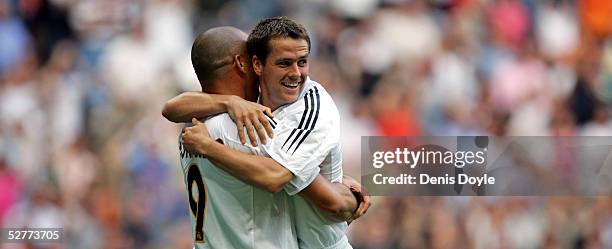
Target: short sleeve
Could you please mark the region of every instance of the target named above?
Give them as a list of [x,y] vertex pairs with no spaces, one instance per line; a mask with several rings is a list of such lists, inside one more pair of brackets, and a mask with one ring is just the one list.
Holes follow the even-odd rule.
[[206,126],[206,127],[211,138],[215,139],[214,140],[218,139],[223,138],[223,134],[222,115],[225,115],[223,114],[219,114],[214,116],[213,116],[206,119],[202,121]]
[[[333,102],[327,101],[323,98],[329,95],[322,95],[317,87],[312,87],[302,98],[288,106],[279,115],[275,114],[275,118],[280,116],[274,129],[274,139],[269,143],[262,146],[264,152],[294,174],[294,178],[285,185],[285,191],[291,195],[296,194],[308,186],[316,178],[320,170],[319,166],[331,151],[339,142],[339,116]],[[334,106],[326,106],[329,102]]]
[[261,150],[257,147],[250,146],[250,142],[243,145],[240,141],[237,134],[237,129],[235,124],[231,118],[228,113],[222,113],[211,117],[204,121],[209,133],[210,137],[216,140],[221,140],[225,146],[243,152],[255,155],[262,155]]

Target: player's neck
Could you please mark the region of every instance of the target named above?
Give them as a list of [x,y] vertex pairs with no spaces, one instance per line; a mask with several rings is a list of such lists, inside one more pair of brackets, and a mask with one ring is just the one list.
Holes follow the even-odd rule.
[[242,84],[225,80],[221,81],[215,82],[212,84],[208,84],[203,90],[204,92],[213,94],[232,95],[233,95],[246,99],[246,95]]
[[273,111],[274,111],[282,105],[278,103],[274,103],[271,99],[265,92],[266,91],[262,89],[261,95],[260,98],[260,104],[265,106],[269,108]]
[[257,102],[259,97],[259,88],[258,84],[245,84],[245,86],[243,89],[243,91],[244,99],[253,102]]

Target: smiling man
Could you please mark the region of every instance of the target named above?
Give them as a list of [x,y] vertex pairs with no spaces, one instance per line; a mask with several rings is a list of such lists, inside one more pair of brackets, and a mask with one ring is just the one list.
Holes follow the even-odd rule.
[[[293,23],[281,18],[276,19],[272,18],[263,21],[258,24],[258,27],[268,27],[266,28],[254,29],[250,35],[247,42],[247,50],[252,57],[253,67],[256,73],[260,78],[261,102],[263,105],[275,110],[282,105],[295,102],[303,89],[309,73],[308,60],[310,49],[310,39],[303,29],[282,27],[276,32],[285,33],[290,37],[276,36],[270,37],[270,31],[276,24],[285,22],[288,26]],[[298,33],[301,29],[304,33],[302,34]]]

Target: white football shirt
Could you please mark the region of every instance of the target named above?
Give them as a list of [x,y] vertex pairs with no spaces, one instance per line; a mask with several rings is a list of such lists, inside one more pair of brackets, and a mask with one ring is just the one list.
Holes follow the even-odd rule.
[[334,222],[324,213],[297,194],[309,185],[319,173],[331,182],[338,183],[342,181],[342,163],[340,143],[340,120],[337,108],[331,97],[319,83],[308,79],[298,101],[281,107],[274,111],[274,139],[266,145],[259,145],[262,151],[293,173],[295,177],[283,187],[287,193],[292,196],[290,200],[293,211],[300,249],[307,249],[316,248],[339,249],[352,248],[346,236],[347,222]]
[[[270,193],[245,183],[212,164],[209,160],[200,155],[195,155],[185,151],[179,140],[180,157],[189,199],[194,245],[197,249],[209,248],[216,249],[238,248],[243,249],[258,248],[265,249],[274,248],[283,249],[287,248],[292,249],[298,248],[297,242],[296,231],[292,223],[287,194],[282,191],[278,193]],[[227,114],[221,114],[208,119],[205,123],[212,138],[231,148],[250,154],[262,154],[258,148],[242,145],[237,137],[236,126]]]

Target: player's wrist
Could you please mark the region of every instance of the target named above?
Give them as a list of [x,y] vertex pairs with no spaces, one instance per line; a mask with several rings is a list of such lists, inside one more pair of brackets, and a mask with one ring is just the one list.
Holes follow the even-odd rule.
[[225,95],[224,98],[223,98],[220,100],[225,112],[229,112],[231,108],[233,102],[236,101],[233,99],[238,97],[237,96],[231,95]]
[[207,137],[203,138],[202,138],[200,146],[198,146],[198,153],[204,156],[208,156],[210,155],[211,147],[212,146],[214,145],[214,140],[211,139],[213,138]]
[[229,112],[237,108],[235,107],[238,106],[243,102],[245,101],[244,99],[238,96],[234,95],[228,95],[226,99],[225,98],[224,103],[226,110],[226,112]]

